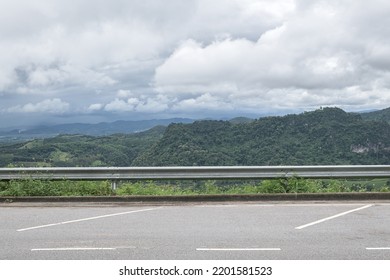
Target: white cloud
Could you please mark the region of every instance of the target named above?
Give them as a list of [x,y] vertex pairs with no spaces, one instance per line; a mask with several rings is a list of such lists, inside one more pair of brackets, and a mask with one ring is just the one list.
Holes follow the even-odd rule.
[[[336,41],[332,47],[321,47],[322,43],[316,40],[302,42],[299,37],[293,37],[296,39],[290,41],[291,34],[289,26],[283,26],[265,33],[256,43],[245,39],[226,39],[222,41],[217,41],[205,46],[192,40],[186,41],[160,66],[156,69],[155,82],[157,89],[162,92],[191,92],[210,89],[213,93],[213,88],[218,88],[225,85],[238,89],[265,87],[270,88],[340,88],[353,85],[356,81],[350,78],[360,79],[359,74],[360,61],[356,55],[345,50],[340,50]],[[314,34],[318,30],[312,30],[307,36]]]
[[157,113],[162,112],[168,109],[171,102],[166,96],[160,95],[156,95],[158,96],[149,97],[144,100],[137,105],[136,110],[137,112],[148,113]]
[[58,98],[53,98],[55,99],[47,99],[40,102],[34,104],[32,103],[28,103],[24,105],[19,105],[12,107],[7,110],[7,112],[14,113],[40,113],[61,114],[66,113],[69,109],[69,103],[65,102]]
[[90,112],[99,111],[103,109],[104,105],[99,103],[94,103],[96,104],[92,104],[88,107],[87,111]]
[[131,91],[130,90],[126,90],[120,89],[122,90],[118,90],[117,95],[118,98],[125,98],[129,97],[133,95]]
[[26,71],[27,77],[28,85],[34,88],[37,87],[57,87],[67,85],[80,84],[84,84],[84,86],[94,87],[108,85],[112,85],[116,83],[116,81],[102,73],[99,73],[93,70],[85,69],[72,65],[53,65],[55,66],[43,67],[44,66],[36,67],[28,67],[22,70]]
[[126,99],[127,95],[122,90],[121,94],[124,99],[116,98],[104,106],[104,110],[111,112],[130,112],[151,113],[155,113],[162,112],[168,109],[171,101],[165,96],[162,95],[150,96],[141,95],[139,98],[131,97]]
[[220,111],[224,112],[235,109],[234,107],[234,103],[231,102],[232,100],[217,97],[207,93],[192,98],[184,99],[178,102],[173,106],[173,110],[179,112],[186,112],[190,111],[194,112],[208,110],[216,111]]
[[129,112],[134,111],[135,106],[134,105],[131,99],[129,104],[126,100],[122,100],[118,98],[117,98],[106,105],[104,107],[105,110],[111,112]]

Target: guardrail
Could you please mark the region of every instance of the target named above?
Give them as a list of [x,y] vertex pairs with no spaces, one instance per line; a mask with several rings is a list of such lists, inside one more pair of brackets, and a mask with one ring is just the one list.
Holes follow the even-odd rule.
[[318,179],[337,178],[390,178],[390,165],[346,165],[342,166],[230,166],[162,167],[99,167],[41,168],[0,168],[0,180],[36,179],[57,180],[111,180],[113,189],[115,189],[119,180],[154,180],[177,179],[256,179],[289,178],[293,177]]

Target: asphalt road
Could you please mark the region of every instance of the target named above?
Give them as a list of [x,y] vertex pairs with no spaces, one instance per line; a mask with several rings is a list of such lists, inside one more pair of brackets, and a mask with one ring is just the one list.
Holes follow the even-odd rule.
[[174,260],[231,259],[302,260],[390,260],[390,203],[383,202],[281,203],[268,203],[195,204],[163,206],[45,207],[0,207],[0,260],[47,260],[51,259],[68,260],[149,260],[170,259]]

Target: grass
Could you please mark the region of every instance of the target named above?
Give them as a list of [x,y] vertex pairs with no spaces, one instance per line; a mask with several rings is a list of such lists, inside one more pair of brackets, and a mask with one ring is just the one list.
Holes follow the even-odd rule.
[[390,181],[386,179],[364,180],[352,180],[348,181],[340,180],[317,180],[294,178],[289,179],[246,181],[176,181],[172,182],[162,181],[148,181],[122,182],[117,190],[111,190],[110,182],[106,181],[74,181],[62,180],[58,181],[26,179],[24,180],[14,180],[7,182],[0,182],[0,196],[104,196],[117,195],[121,196],[132,195],[188,195],[211,194],[252,194],[275,193],[327,193],[350,192],[390,192]]

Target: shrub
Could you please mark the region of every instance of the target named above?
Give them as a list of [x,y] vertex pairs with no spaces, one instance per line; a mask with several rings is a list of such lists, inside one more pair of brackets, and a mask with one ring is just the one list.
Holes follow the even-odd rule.
[[86,196],[90,195],[95,196],[113,195],[109,182],[77,181],[72,181],[62,180],[58,181],[42,180],[25,179],[23,180],[13,180],[5,184],[1,183],[0,192],[0,196]]

